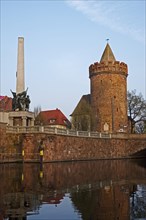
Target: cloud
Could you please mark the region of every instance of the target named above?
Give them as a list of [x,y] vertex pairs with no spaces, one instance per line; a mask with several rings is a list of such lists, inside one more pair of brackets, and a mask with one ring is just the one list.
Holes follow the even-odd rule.
[[[111,29],[112,30],[121,34],[131,36],[133,39],[143,43],[145,38],[144,30],[134,27],[133,22],[132,20],[125,20],[124,14],[125,10],[123,9],[127,8],[126,3],[121,4],[123,3],[120,1],[92,1],[74,0],[69,0],[65,2],[71,7],[74,8],[78,11],[79,11],[86,16],[93,22],[100,24],[98,25],[104,26]],[[130,7],[129,10],[131,10]]]

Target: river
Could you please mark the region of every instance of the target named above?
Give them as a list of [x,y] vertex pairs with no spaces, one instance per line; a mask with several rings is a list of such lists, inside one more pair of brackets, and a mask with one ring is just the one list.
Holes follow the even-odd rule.
[[0,220],[60,220],[132,220],[142,220],[146,219],[146,159],[133,159],[131,160],[105,160],[91,161],[69,162],[45,163],[42,165],[35,163],[18,163],[0,164]]

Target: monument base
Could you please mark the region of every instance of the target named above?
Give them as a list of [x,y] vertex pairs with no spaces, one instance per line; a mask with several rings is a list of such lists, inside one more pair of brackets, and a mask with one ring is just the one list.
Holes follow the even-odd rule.
[[13,112],[9,112],[9,125],[12,126],[34,126],[34,114],[33,112],[25,111],[11,111]]

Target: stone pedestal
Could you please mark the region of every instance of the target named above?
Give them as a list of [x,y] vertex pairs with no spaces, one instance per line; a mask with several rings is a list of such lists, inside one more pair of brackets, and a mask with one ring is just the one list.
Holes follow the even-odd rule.
[[25,111],[11,111],[13,112],[9,112],[9,125],[12,126],[25,126],[23,127],[30,126],[34,126],[34,114],[33,112]]

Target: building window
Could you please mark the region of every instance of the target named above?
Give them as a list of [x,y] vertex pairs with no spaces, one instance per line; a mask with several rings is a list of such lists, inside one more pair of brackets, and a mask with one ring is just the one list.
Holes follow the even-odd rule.
[[67,125],[67,123],[68,125],[67,120],[63,120],[64,124]]
[[55,123],[56,119],[51,119],[50,118],[49,123],[53,124],[51,123]]

